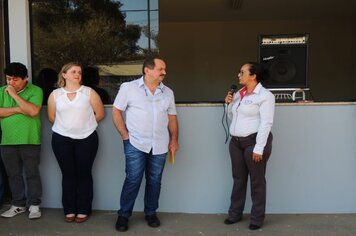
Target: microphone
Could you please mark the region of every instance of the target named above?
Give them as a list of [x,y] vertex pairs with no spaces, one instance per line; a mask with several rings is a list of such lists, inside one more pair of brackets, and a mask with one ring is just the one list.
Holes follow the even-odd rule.
[[237,88],[238,87],[234,84],[233,83],[230,87],[229,93],[232,94],[234,94]]
[[[229,95],[233,95],[236,91],[237,87],[235,84],[233,84],[230,86],[230,90],[228,92]],[[225,104],[230,104],[226,102],[225,102]]]

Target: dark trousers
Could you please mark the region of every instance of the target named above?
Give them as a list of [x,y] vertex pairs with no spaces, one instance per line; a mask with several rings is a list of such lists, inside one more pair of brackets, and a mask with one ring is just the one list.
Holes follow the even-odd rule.
[[4,165],[3,166],[3,162],[1,156],[0,157],[0,209],[1,207],[1,206],[5,198],[5,185],[7,181],[7,178]]
[[91,213],[93,196],[93,191],[92,168],[98,148],[98,136],[95,130],[91,135],[84,139],[74,139],[60,135],[56,133],[52,133],[52,148],[62,172],[62,202],[65,216],[67,214],[85,214],[87,215]]
[[236,138],[232,137],[230,143],[229,148],[232,166],[233,186],[231,197],[231,204],[229,210],[229,218],[233,220],[237,220],[241,219],[243,212],[246,198],[246,194],[248,178],[250,175],[250,182],[252,203],[251,216],[251,224],[262,225],[265,216],[266,194],[266,182],[265,175],[267,162],[272,150],[272,141],[273,137],[270,132],[263,154],[263,158],[262,161],[258,162],[253,161],[252,156],[253,150],[256,143],[256,134],[253,134],[247,137],[241,138]]
[[41,202],[42,188],[39,170],[40,156],[41,145],[5,145],[1,147],[1,154],[3,161],[8,177],[10,187],[12,195],[12,205],[23,207],[28,203],[28,205],[39,205]]

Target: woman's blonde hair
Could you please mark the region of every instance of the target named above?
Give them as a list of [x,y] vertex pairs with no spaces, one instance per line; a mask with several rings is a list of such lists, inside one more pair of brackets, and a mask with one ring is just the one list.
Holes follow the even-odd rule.
[[[80,63],[76,62],[71,62],[66,64],[62,67],[62,68],[58,75],[57,87],[64,87],[66,84],[66,82],[62,75],[63,73],[67,73],[68,70],[75,66],[77,66],[81,68],[82,70],[82,65]],[[82,82],[81,80],[80,82]]]

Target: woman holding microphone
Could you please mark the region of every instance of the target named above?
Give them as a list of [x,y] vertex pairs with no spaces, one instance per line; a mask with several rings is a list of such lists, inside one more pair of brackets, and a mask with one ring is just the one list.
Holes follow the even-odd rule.
[[262,86],[260,82],[264,79],[264,70],[260,64],[253,62],[248,62],[241,67],[238,75],[239,83],[244,87],[235,93],[229,92],[224,100],[228,104],[228,113],[231,120],[231,124],[229,130],[232,137],[230,141],[229,148],[232,166],[233,186],[231,197],[231,203],[229,208],[228,217],[223,223],[230,224],[236,223],[241,220],[245,204],[248,176],[250,176],[252,205],[249,229],[254,230],[261,228],[265,217],[266,193],[266,178],[265,180],[266,165],[272,149],[272,138],[271,130],[273,122],[275,105],[275,99],[273,94],[268,90]]

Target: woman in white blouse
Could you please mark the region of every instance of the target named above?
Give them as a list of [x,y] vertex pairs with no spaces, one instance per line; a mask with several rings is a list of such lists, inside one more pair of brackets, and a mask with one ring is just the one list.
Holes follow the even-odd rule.
[[80,64],[76,63],[69,63],[63,66],[58,76],[57,89],[50,94],[48,101],[48,115],[49,121],[53,123],[52,148],[62,172],[62,201],[66,222],[71,222],[75,221],[79,223],[86,221],[91,213],[91,209],[93,194],[92,166],[98,149],[98,136],[96,130],[98,124],[104,117],[104,108],[99,96],[94,90],[88,87],[81,85],[82,75],[82,68]]
[[235,93],[229,92],[224,100],[228,104],[228,111],[231,119],[230,132],[231,137],[229,148],[232,166],[233,183],[233,187],[228,217],[224,222],[226,224],[232,224],[241,221],[245,203],[248,177],[250,175],[250,180],[252,204],[250,224],[248,229],[253,230],[259,229],[262,225],[265,217],[266,193],[266,181],[265,177],[266,165],[272,149],[272,138],[271,130],[273,122],[275,103],[275,97],[271,92],[262,86],[260,82],[264,79],[265,72],[263,68],[260,64],[254,62],[250,62],[243,65],[240,70],[238,75],[239,83],[244,87]]

